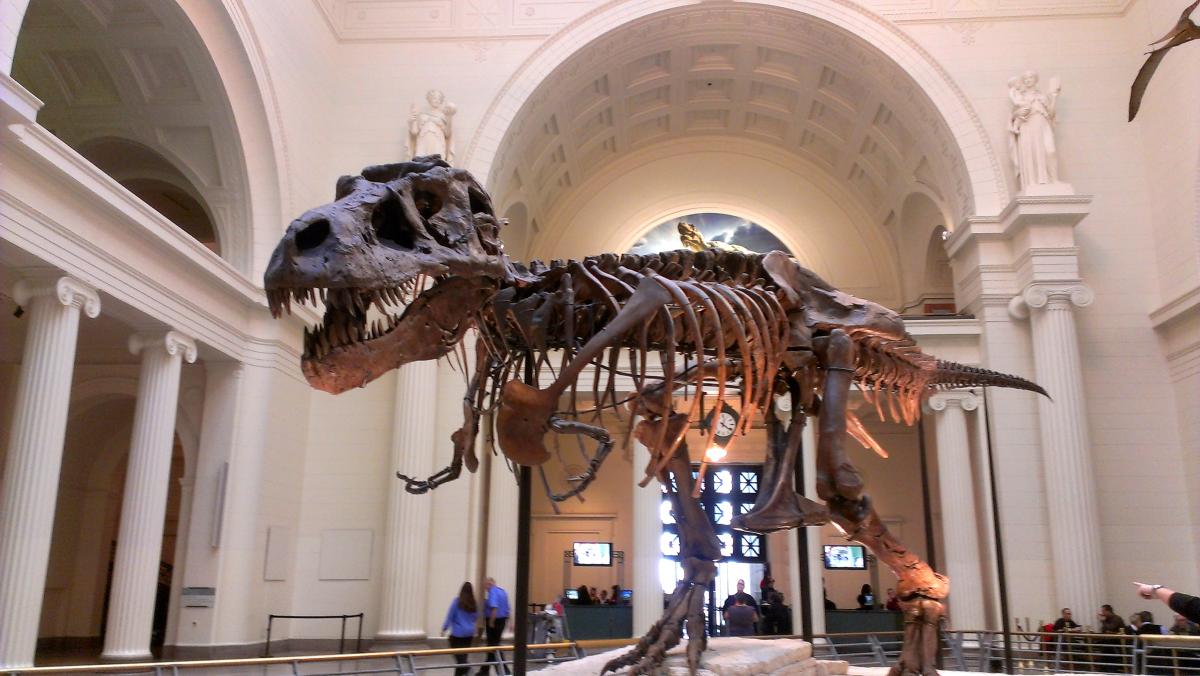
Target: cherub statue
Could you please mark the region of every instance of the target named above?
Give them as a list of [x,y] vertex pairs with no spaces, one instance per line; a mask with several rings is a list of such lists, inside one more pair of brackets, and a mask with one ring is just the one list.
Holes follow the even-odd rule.
[[1047,94],[1038,89],[1038,74],[1031,70],[1008,80],[1009,96],[1012,106],[1009,145],[1021,192],[1026,192],[1031,186],[1059,183],[1056,148],[1053,129],[1056,111],[1056,104],[1061,88],[1058,78],[1051,78]]
[[445,101],[445,96],[440,90],[432,89],[425,95],[430,108],[424,111],[419,111],[414,103],[411,109],[409,121],[409,146],[412,157],[439,155],[447,162],[454,161],[452,143],[452,120],[457,110],[456,105]]

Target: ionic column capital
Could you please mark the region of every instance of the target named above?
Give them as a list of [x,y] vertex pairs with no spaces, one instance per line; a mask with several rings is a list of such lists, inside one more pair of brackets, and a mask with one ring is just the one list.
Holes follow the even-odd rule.
[[973,392],[957,390],[936,392],[928,398],[927,405],[932,411],[941,412],[952,406],[956,406],[967,412],[976,410],[979,405],[979,399]]
[[1081,282],[1060,284],[1054,283],[1032,283],[1010,301],[1008,308],[1011,315],[1019,319],[1028,319],[1031,309],[1041,309],[1053,306],[1064,306],[1087,307],[1094,301],[1094,293],[1089,286]]
[[48,276],[23,278],[17,281],[13,290],[13,297],[18,305],[24,305],[36,297],[45,296],[56,298],[63,306],[81,308],[89,318],[98,317],[101,305],[97,290],[89,285],[75,278],[67,276]]
[[197,357],[197,350],[195,342],[192,338],[174,330],[163,333],[135,334],[130,336],[128,344],[131,353],[136,355],[149,348],[160,348],[170,355],[182,354],[182,358],[188,363],[193,363]]

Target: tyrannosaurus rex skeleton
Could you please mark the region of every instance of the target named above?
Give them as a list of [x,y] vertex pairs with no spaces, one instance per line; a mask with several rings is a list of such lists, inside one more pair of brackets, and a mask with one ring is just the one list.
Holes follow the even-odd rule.
[[[302,371],[312,386],[335,394],[364,384],[402,364],[454,354],[466,365],[462,338],[471,329],[477,330],[476,355],[464,400],[464,423],[453,435],[454,457],[449,467],[426,479],[403,478],[409,492],[422,493],[477,467],[474,444],[483,417],[503,453],[513,462],[538,467],[552,456],[544,444],[548,434],[582,436],[594,441],[595,451],[579,444],[588,466],[570,489],[550,496],[561,501],[586,489],[613,445],[612,435],[599,425],[600,411],[628,406],[630,435],[645,443],[653,456],[645,473],[666,485],[679,526],[684,573],[662,618],[631,652],[609,663],[605,670],[629,667],[640,673],[653,672],[687,626],[689,665],[695,670],[704,647],[703,590],[714,574],[721,547],[691,491],[690,461],[683,437],[697,416],[700,397],[693,397],[686,413],[673,410],[677,388],[707,383],[740,401],[739,432],[747,430],[756,411],[765,411],[770,446],[759,503],[734,519],[734,527],[759,533],[833,521],[894,571],[906,623],[904,648],[892,674],[932,674],[948,582],[891,536],[865,494],[861,476],[843,451],[848,429],[862,440],[866,430],[846,410],[851,384],[856,385],[881,415],[912,424],[926,395],[937,388],[996,385],[1045,393],[1025,379],[934,359],[919,350],[895,312],[839,291],[784,253],[757,254],[713,249],[682,250],[650,255],[601,254],[580,260],[516,263],[505,256],[489,196],[469,174],[433,156],[398,164],[373,166],[338,181],[335,201],[307,212],[291,224],[270,260],[264,283],[275,315],[296,303],[324,304],[323,322],[306,335]],[[803,426],[814,415],[818,424],[817,481],[821,505],[798,495],[791,484]],[[778,395],[791,397],[794,413],[786,434],[770,403]],[[579,410],[575,398],[585,369],[591,369],[593,409]],[[631,377],[635,395],[618,402],[616,376]],[[657,355],[662,375],[648,374],[650,355]],[[515,379],[528,366],[534,382]],[[538,381],[544,367],[554,374],[546,384]]]

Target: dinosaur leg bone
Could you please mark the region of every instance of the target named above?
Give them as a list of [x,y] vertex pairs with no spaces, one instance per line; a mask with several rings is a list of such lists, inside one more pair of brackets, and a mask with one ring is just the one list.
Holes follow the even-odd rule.
[[502,401],[498,415],[498,433],[501,449],[507,457],[520,464],[530,466],[542,464],[551,457],[545,446],[544,439],[550,419],[563,392],[578,379],[579,373],[605,349],[621,340],[624,335],[650,318],[673,300],[671,294],[648,274],[614,318],[587,342],[547,388],[539,389],[516,380],[509,381],[503,386]]
[[[685,442],[678,446],[668,462],[666,470],[659,478],[667,487],[679,533],[681,561],[685,577],[679,581],[662,616],[630,651],[608,662],[600,674],[629,667],[632,674],[651,674],[657,672],[667,651],[679,643],[685,624],[690,640],[686,651],[690,673],[695,674],[701,654],[706,646],[703,606],[705,590],[716,575],[715,559],[720,558],[720,544],[698,500],[692,498],[692,475],[687,446]],[[642,443],[650,445],[660,438],[659,429],[667,420],[650,421],[644,420],[638,423],[635,434]],[[667,438],[673,438],[687,423],[687,416],[673,413],[669,418]],[[667,477],[668,473],[675,478],[674,489]],[[659,450],[651,446],[652,453]]]
[[[733,529],[764,533],[804,526],[823,525],[831,519],[827,507],[796,493],[793,487],[795,467],[806,419],[798,410],[793,416],[785,436],[780,433],[781,423],[772,413],[767,418],[768,437],[773,456],[777,457],[770,478],[771,482],[768,497],[746,514],[735,516],[731,523]],[[781,455],[778,448],[782,442],[783,447]]]
[[829,504],[833,520],[846,534],[848,538],[866,545],[880,561],[889,567],[899,578],[897,589],[905,621],[904,643],[897,664],[892,667],[889,676],[936,676],[935,662],[938,646],[937,632],[944,613],[942,601],[948,593],[949,580],[934,571],[890,533],[864,493],[861,476],[845,455],[847,402],[853,367],[853,347],[847,334],[836,329],[821,348],[826,376],[824,395],[819,415],[818,464],[818,492]]

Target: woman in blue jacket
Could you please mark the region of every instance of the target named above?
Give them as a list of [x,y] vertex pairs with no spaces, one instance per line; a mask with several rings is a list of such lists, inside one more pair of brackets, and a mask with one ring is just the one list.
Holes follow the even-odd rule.
[[[442,628],[443,635],[449,630],[449,644],[451,648],[463,648],[470,647],[476,632],[477,605],[472,586],[470,582],[465,582],[462,586],[458,595],[451,603]],[[468,661],[466,654],[455,654],[455,660],[460,666],[455,669],[455,676],[467,676],[469,669],[466,665]]]

